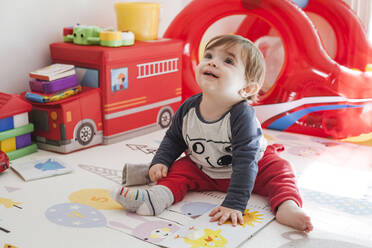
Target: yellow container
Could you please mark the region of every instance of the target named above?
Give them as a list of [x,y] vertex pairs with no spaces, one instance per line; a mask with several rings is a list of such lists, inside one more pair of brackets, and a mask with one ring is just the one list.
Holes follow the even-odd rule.
[[160,10],[160,6],[158,3],[140,2],[119,2],[114,4],[117,18],[118,31],[130,31],[134,33],[136,40],[153,40],[158,38],[159,14]]

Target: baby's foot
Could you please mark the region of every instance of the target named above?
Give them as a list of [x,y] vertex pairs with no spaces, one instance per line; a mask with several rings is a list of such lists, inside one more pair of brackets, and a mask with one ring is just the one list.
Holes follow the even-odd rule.
[[171,191],[167,187],[158,185],[152,187],[149,189],[129,188],[125,187],[120,188],[115,197],[116,201],[122,205],[124,209],[131,212],[135,212],[141,215],[157,215],[164,211],[168,207],[173,203],[173,195]]
[[308,232],[312,231],[313,230],[313,226],[310,218],[295,202],[291,200],[287,200],[280,204],[277,211],[276,216],[276,220],[280,223],[294,228],[301,231]]

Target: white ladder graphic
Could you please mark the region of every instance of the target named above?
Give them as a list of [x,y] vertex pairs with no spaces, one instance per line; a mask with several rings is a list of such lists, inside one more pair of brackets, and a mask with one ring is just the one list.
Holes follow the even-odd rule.
[[168,73],[177,72],[178,70],[178,58],[174,58],[165,60],[146,63],[137,65],[138,69],[138,74],[137,79],[150,77]]

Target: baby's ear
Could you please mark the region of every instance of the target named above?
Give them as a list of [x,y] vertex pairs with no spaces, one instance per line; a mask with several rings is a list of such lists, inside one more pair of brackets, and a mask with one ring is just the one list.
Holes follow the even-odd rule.
[[244,88],[243,88],[239,91],[239,95],[244,98],[247,98],[253,95],[256,95],[258,92],[260,88],[258,83],[256,82],[251,82]]

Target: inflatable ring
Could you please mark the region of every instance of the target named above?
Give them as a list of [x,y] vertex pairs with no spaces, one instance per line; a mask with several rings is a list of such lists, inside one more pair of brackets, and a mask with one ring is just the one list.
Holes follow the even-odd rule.
[[199,45],[204,34],[211,25],[222,18],[233,15],[250,15],[262,20],[278,31],[284,47],[285,55],[284,64],[276,82],[272,88],[261,97],[255,108],[259,119],[263,127],[286,131],[326,137],[344,138],[372,132],[372,107],[372,74],[353,70],[339,64],[328,56],[312,23],[303,10],[289,0],[194,0],[175,18],[165,33],[164,37],[184,40],[182,91],[184,99],[200,91],[195,81],[194,68],[198,62]]

